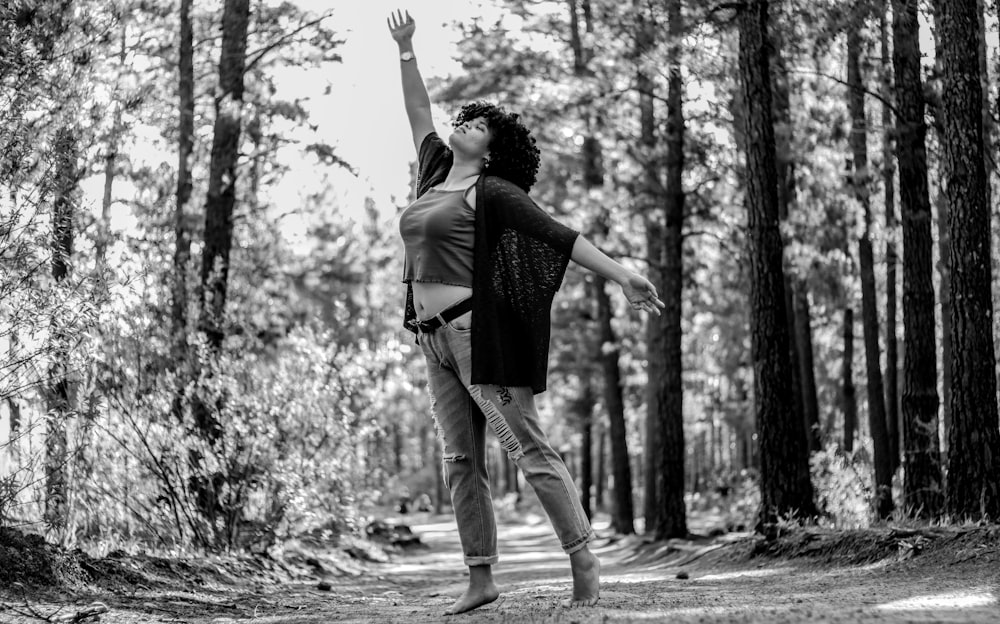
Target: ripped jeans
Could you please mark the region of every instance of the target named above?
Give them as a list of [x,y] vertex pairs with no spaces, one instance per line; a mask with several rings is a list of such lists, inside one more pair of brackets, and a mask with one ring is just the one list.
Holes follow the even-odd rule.
[[540,426],[531,388],[471,384],[471,311],[430,333],[420,333],[419,342],[426,359],[431,406],[443,451],[443,478],[450,492],[466,566],[491,565],[497,562],[497,534],[486,462],[486,425],[490,426],[510,458],[520,468],[542,504],[565,552],[571,554],[581,549],[595,536],[583,509],[577,490],[562,459],[550,445]]

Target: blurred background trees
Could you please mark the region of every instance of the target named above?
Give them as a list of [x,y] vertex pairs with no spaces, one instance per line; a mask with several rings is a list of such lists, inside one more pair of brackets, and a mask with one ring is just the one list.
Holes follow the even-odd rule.
[[[981,2],[772,2],[495,0],[483,16],[455,24],[457,72],[430,80],[431,98],[448,114],[470,99],[487,98],[523,114],[544,156],[533,198],[617,259],[652,277],[668,306],[661,317],[639,317],[597,276],[571,267],[554,306],[549,390],[539,401],[547,429],[569,464],[589,513],[606,514],[614,531],[669,539],[709,525],[767,530],[795,518],[859,527],[890,517],[996,519],[1000,478],[996,391],[996,222],[997,6]],[[338,13],[312,13],[306,3],[23,0],[0,7],[0,423],[0,521],[64,542],[263,549],[296,531],[350,531],[374,509],[426,497],[433,509],[447,507],[418,351],[401,325],[400,249],[394,217],[406,201],[340,195],[336,176],[360,172],[315,130],[359,121],[324,117],[281,87],[289,72],[321,78],[352,34],[338,29]],[[488,458],[498,498],[532,504],[515,466],[493,445]],[[308,194],[280,192],[304,168],[318,183]],[[390,66],[371,69],[372,79],[395,84]],[[421,37],[434,29],[413,10]]]

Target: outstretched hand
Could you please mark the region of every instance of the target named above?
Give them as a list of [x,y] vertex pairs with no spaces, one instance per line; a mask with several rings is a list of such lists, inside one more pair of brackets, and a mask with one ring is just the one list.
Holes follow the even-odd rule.
[[665,307],[665,303],[658,298],[655,286],[639,274],[633,273],[626,282],[621,284],[622,289],[633,310],[641,310],[653,313],[659,315],[661,309]]
[[412,38],[415,30],[415,22],[408,12],[398,10],[387,18],[387,23],[392,37],[395,41],[400,42],[406,41]]

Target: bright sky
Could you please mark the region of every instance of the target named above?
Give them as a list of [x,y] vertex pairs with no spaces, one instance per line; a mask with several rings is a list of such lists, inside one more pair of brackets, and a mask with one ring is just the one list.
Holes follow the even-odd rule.
[[[489,0],[366,0],[362,2],[339,0],[298,0],[301,7],[317,12],[333,9],[330,24],[346,41],[339,50],[344,61],[319,77],[311,71],[289,71],[281,83],[290,92],[301,92],[314,100],[312,123],[318,124],[321,138],[337,147],[337,154],[356,168],[360,176],[356,178],[345,172],[336,172],[332,176],[340,201],[339,209],[346,215],[360,215],[365,196],[372,196],[385,221],[395,213],[394,204],[404,201],[409,189],[409,164],[416,157],[403,105],[397,45],[388,32],[386,17],[397,7],[408,10],[417,23],[414,44],[418,64],[425,79],[458,74],[462,68],[454,59],[458,33],[453,23],[458,20],[467,21],[476,16],[492,16],[498,13]],[[274,199],[287,202],[289,194],[315,187],[316,172],[304,168],[289,175],[280,187],[273,190]],[[441,130],[448,126],[451,111],[435,109],[436,126]],[[328,97],[321,93],[328,83],[333,89]]]

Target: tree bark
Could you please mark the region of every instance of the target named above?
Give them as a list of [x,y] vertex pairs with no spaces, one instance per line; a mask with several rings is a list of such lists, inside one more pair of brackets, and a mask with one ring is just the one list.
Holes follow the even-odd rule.
[[604,506],[604,495],[606,484],[606,449],[607,435],[606,428],[598,424],[597,472],[594,501],[596,509],[603,510]]
[[784,305],[783,250],[778,221],[776,158],[771,96],[768,43],[768,1],[749,0],[739,12],[739,59],[741,83],[746,110],[745,125],[747,170],[746,199],[748,211],[752,353],[755,387],[755,413],[759,436],[761,469],[761,507],[756,530],[770,534],[775,531],[778,519],[793,514],[799,518],[810,518],[816,515],[806,447],[802,443],[802,421],[796,413],[792,399],[785,390],[790,373],[788,326]]
[[[938,298],[941,328],[940,360],[942,364],[940,373],[941,401],[940,411],[942,428],[945,433],[940,442],[940,459],[942,467],[946,465],[948,452],[947,438],[951,420],[951,395],[952,377],[949,365],[952,355],[952,341],[950,300],[951,282],[950,233],[948,227],[948,206],[945,189],[939,184],[939,190],[934,199],[934,206],[937,210],[938,256]],[[944,140],[945,127],[943,117],[944,113],[938,101],[938,107],[932,111],[933,128],[940,141]],[[935,28],[934,40],[937,71],[941,70],[943,52],[941,46],[941,40]],[[938,8],[934,6],[935,22],[940,20]],[[942,169],[946,163],[941,163]],[[947,489],[946,479],[944,485]]]
[[687,537],[684,476],[685,454],[683,407],[682,310],[683,284],[683,231],[685,203],[683,184],[685,129],[680,51],[683,29],[681,0],[670,0],[667,5],[669,46],[666,59],[668,64],[666,186],[664,209],[663,270],[660,291],[665,307],[661,315],[649,317],[650,326],[659,322],[663,337],[665,371],[661,382],[653,380],[658,401],[662,445],[660,449],[656,480],[659,486],[655,502],[658,507],[654,526],[646,525],[645,530],[659,540]]
[[614,482],[614,508],[612,512],[611,529],[620,534],[635,534],[631,469],[627,443],[627,435],[620,375],[619,358],[620,350],[611,325],[612,314],[609,297],[605,289],[606,281],[603,277],[594,275],[593,288],[597,303],[600,344],[600,353],[599,358],[603,376],[603,398],[608,414],[612,456],[612,467]]
[[[640,151],[643,161],[638,164],[644,169],[640,188],[640,212],[645,215],[646,238],[650,280],[666,299],[663,290],[665,266],[664,226],[657,208],[663,201],[659,167],[654,156],[657,141],[654,102],[654,82],[642,66],[642,60],[653,47],[656,31],[643,4],[637,1],[633,3],[636,13],[636,81],[639,101]],[[661,489],[659,468],[663,451],[663,406],[659,403],[663,400],[665,379],[667,372],[666,353],[666,336],[661,323],[650,317],[646,327],[647,368],[645,442],[643,471],[644,497],[643,516],[646,533],[660,523],[659,493]]]
[[581,458],[580,477],[580,495],[583,508],[588,519],[592,518],[591,497],[591,491],[593,487],[593,421],[592,417],[593,405],[593,399],[589,382],[587,377],[587,386],[582,393],[578,408],[578,415],[581,421],[582,440],[580,450]]
[[215,105],[216,114],[208,184],[201,277],[201,328],[206,334],[210,345],[216,350],[220,348],[225,335],[224,321],[233,226],[232,219],[238,175],[237,165],[242,122],[244,82],[243,77],[246,61],[247,31],[249,16],[249,0],[225,0],[222,22],[222,47],[219,66],[220,83]]
[[892,110],[887,103],[892,101],[892,70],[890,61],[889,38],[886,14],[889,7],[889,0],[884,0],[880,18],[880,45],[883,65],[882,96],[884,100],[882,105],[883,145],[883,178],[886,233],[886,361],[885,388],[887,433],[890,445],[890,470],[894,474],[900,464],[899,388],[898,373],[897,276],[897,221],[895,207],[895,171],[893,147],[894,132]]
[[902,410],[904,441],[904,498],[906,505],[922,518],[937,517],[942,509],[943,497],[938,434],[938,404],[936,363],[931,221],[925,146],[926,128],[924,117],[925,107],[921,77],[917,0],[893,0],[893,54],[895,93],[898,113],[896,153],[899,170],[900,198],[903,227],[903,318],[906,347],[904,351]]
[[977,0],[977,47],[982,99],[982,106],[981,111],[983,122],[984,163],[987,182],[985,189],[987,205],[993,206],[993,196],[990,178],[996,167],[996,151],[994,147],[996,124],[991,110],[990,95],[989,54],[987,48],[985,15],[986,9],[984,0]]
[[815,374],[815,362],[811,329],[811,311],[808,296],[806,280],[797,276],[792,282],[795,317],[794,330],[796,335],[795,342],[798,352],[798,359],[804,404],[804,411],[809,451],[817,451],[822,449],[822,429],[819,420],[818,398]]
[[[48,415],[45,442],[45,496],[44,519],[48,529],[58,536],[59,542],[64,538],[68,517],[68,489],[66,469],[68,464],[67,421],[74,410],[70,379],[70,340],[64,320],[57,309],[51,320],[52,361],[48,375],[47,402]],[[79,165],[79,140],[75,131],[67,127],[61,127],[54,138],[53,151],[55,162],[53,182],[52,232],[51,247],[52,254],[51,275],[57,287],[69,277],[73,252],[75,208],[81,171]]]
[[[809,311],[807,283],[803,276],[787,273],[785,277],[785,308],[788,315],[792,372],[789,382],[791,392],[796,398],[796,406],[802,418],[806,440],[811,453],[822,448]],[[774,111],[776,126],[776,164],[778,179],[778,199],[779,221],[784,222],[788,220],[796,195],[795,160],[793,152],[794,128],[791,116],[789,76],[783,56],[782,37],[775,35],[772,40],[775,47],[772,51],[772,85],[774,96]]]
[[853,379],[854,313],[853,308],[849,305],[844,308],[843,321],[843,334],[844,342],[843,351],[842,408],[844,417],[842,450],[848,454],[853,452],[857,418],[857,404],[855,384]]
[[[593,427],[591,408],[593,401],[589,374],[585,374],[577,409],[582,435],[581,460],[581,498],[585,513],[591,518],[591,490],[593,479],[592,465]],[[593,189],[599,189],[603,184],[603,176],[601,146],[599,139],[592,133],[592,112],[588,109],[583,112],[586,134],[582,143],[583,177],[584,188],[588,197]],[[570,19],[570,40],[573,57],[574,77],[584,81],[589,74],[588,62],[589,58],[580,33],[580,24],[577,0],[569,0],[568,4]],[[589,8],[589,0],[582,0],[585,10],[585,26],[588,31],[592,30]],[[599,299],[603,293],[597,293]],[[614,365],[617,370],[617,360]],[[606,379],[606,385],[611,381]]]
[[[773,110],[775,130],[777,184],[778,217],[780,223],[787,223],[795,191],[794,174],[794,159],[792,153],[793,130],[790,107],[789,78],[786,66],[782,57],[783,41],[780,33],[773,33],[771,39],[771,78]],[[793,397],[793,405],[802,421],[804,438],[812,451],[811,424],[806,416],[805,403],[797,339],[793,281],[794,277],[786,265],[784,276],[784,304],[788,327],[791,368],[788,382],[789,392]]]
[[861,32],[867,10],[856,8],[853,18],[848,20],[847,45],[848,106],[852,122],[850,141],[854,171],[853,182],[854,190],[863,212],[863,228],[859,244],[859,252],[862,292],[862,321],[866,362],[869,427],[873,443],[873,459],[875,475],[875,508],[879,518],[886,518],[892,513],[892,475],[880,360],[881,354],[873,253],[870,230],[872,222],[869,188],[871,182],[867,148],[868,136],[864,89],[865,83],[861,68],[861,57],[863,42]]
[[951,234],[951,303],[953,348],[950,360],[944,363],[952,370],[951,421],[949,432],[947,511],[956,521],[1000,518],[1000,434],[996,398],[996,360],[993,342],[993,309],[991,295],[990,210],[985,191],[988,181],[985,167],[982,107],[983,98],[978,55],[978,38],[969,36],[969,32],[979,32],[976,0],[936,0],[942,69],[943,164],[948,213],[948,228]]
[[175,360],[180,362],[186,349],[187,339],[187,274],[190,257],[190,238],[185,211],[192,193],[191,165],[190,161],[194,143],[194,81],[193,58],[193,31],[190,13],[193,0],[181,0],[178,77],[179,112],[178,141],[178,166],[174,223],[175,245],[173,261],[173,291],[171,310]]

